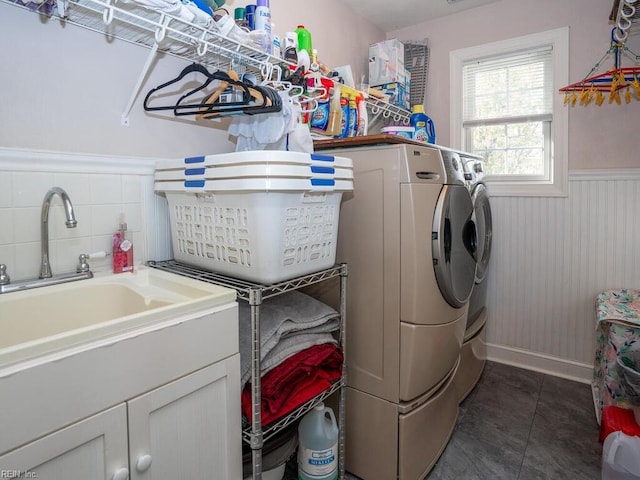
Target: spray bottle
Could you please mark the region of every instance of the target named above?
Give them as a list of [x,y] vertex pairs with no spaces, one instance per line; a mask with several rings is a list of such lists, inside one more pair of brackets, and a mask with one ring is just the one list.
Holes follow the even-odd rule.
[[349,104],[349,96],[347,92],[344,88],[340,88],[340,107],[342,112],[342,116],[340,130],[338,134],[338,138],[346,138],[348,135],[350,118],[349,115],[350,111]]
[[358,113],[358,127],[357,136],[366,136],[368,133],[368,115],[366,101],[366,94],[362,94],[357,97]]

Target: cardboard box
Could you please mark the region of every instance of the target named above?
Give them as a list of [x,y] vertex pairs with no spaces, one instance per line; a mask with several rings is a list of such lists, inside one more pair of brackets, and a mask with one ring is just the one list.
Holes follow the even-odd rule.
[[405,68],[404,63],[404,45],[398,39],[392,39],[369,45],[369,85],[379,85],[401,81],[398,77]]
[[408,85],[402,84],[398,82],[392,82],[381,85],[372,87],[380,90],[389,97],[389,103],[404,109],[410,110],[410,99],[409,94],[410,94]]

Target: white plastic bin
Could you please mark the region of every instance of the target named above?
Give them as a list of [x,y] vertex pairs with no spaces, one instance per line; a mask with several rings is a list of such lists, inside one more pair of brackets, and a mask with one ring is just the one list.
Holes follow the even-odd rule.
[[242,279],[269,284],[278,282],[331,267],[335,262],[340,204],[343,192],[354,189],[351,181],[325,181],[315,187],[310,180],[272,179],[245,179],[239,180],[202,181],[198,187],[185,188],[184,182],[156,182],[156,190],[165,192],[169,204],[170,222],[174,256],[177,261]]
[[233,166],[251,164],[282,164],[328,166],[338,168],[353,168],[353,164],[350,158],[320,154],[272,150],[265,151],[247,151],[203,156],[199,156],[177,159],[162,160],[157,162],[155,170],[179,169],[200,167],[213,168],[224,166]]
[[629,436],[620,431],[615,431],[607,436],[604,442],[602,458],[602,480],[640,480],[640,438],[635,436]]
[[283,164],[269,163],[267,164],[245,164],[233,166],[224,166],[212,168],[202,167],[196,167],[180,169],[156,170],[155,175],[155,181],[165,181],[207,179],[252,178],[256,177],[261,178],[279,177],[284,178],[308,178],[353,179],[353,169],[328,166]]

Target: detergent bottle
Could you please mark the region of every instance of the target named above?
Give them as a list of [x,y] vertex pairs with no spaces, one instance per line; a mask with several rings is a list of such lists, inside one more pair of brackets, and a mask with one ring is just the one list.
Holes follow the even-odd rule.
[[410,124],[414,127],[413,140],[421,142],[435,144],[436,140],[435,127],[431,118],[425,114],[423,105],[414,105],[412,109],[412,114],[410,118]]
[[339,431],[333,410],[320,403],[302,418],[298,427],[299,446],[298,451],[298,480],[334,480],[338,478],[338,441]]

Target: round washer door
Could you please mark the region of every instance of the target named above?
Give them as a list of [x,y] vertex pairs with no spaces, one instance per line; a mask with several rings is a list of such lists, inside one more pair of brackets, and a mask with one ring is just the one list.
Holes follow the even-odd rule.
[[477,262],[475,282],[479,283],[483,281],[486,275],[491,252],[492,238],[492,218],[489,198],[486,187],[483,183],[479,183],[475,187],[472,194],[472,200],[474,207],[473,220],[475,224],[477,232],[477,250],[476,254]]
[[455,185],[444,185],[439,196],[434,214],[432,235],[433,264],[437,282],[443,296],[450,305],[456,308],[462,307],[469,298],[475,282],[476,261],[475,254],[477,247],[476,228],[472,218],[473,210],[473,205],[469,191],[465,186]]

